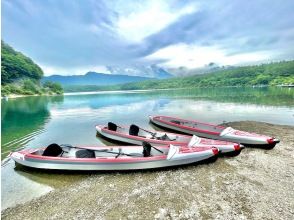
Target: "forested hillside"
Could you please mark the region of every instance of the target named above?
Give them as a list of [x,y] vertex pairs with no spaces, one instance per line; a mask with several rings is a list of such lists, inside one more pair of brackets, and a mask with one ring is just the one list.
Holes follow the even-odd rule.
[[44,85],[41,85],[40,81],[43,76],[43,72],[41,68],[36,64],[32,60],[21,53],[16,51],[11,47],[7,44],[1,41],[1,95],[3,96],[13,94],[21,95],[48,94],[63,94],[63,89],[59,84],[53,83],[44,83]]

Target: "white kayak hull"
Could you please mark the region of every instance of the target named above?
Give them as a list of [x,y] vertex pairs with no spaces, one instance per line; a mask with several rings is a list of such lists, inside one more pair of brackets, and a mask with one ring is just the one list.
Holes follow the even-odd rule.
[[255,145],[273,147],[280,141],[273,137],[246,132],[233,129],[234,128],[220,126],[216,125],[212,125],[196,121],[164,116],[149,116],[151,122],[156,125],[166,128],[184,133],[212,139],[227,141],[244,144],[245,145]]
[[[141,131],[141,136],[137,136],[131,135],[124,131],[128,131],[128,127],[121,127],[116,131],[108,130],[107,126],[101,125],[96,125],[96,131],[102,136],[109,139],[125,143],[137,145],[141,145],[145,141],[155,146],[170,145],[170,144],[177,145],[188,145],[192,138],[192,136],[165,132],[156,131],[148,131],[144,129],[147,132]],[[213,147],[217,147],[223,155],[224,154],[234,152],[236,152],[236,156],[244,147],[244,146],[237,143],[201,138],[197,137],[197,140],[193,147],[206,146]],[[148,132],[152,133],[155,132],[157,136],[165,135],[171,139],[169,140],[161,140],[148,136]]]
[[[115,157],[103,156],[108,154],[106,153],[102,154],[103,157],[87,158],[61,157],[51,157],[39,155],[38,151],[42,152],[42,148],[36,149],[27,149],[17,152],[12,153],[10,156],[15,162],[24,166],[32,168],[59,170],[74,170],[97,171],[106,171],[133,170],[137,170],[159,168],[192,164],[212,158],[216,157],[218,153],[217,149],[202,148],[203,150],[186,152],[188,149],[175,146],[171,146],[177,150],[176,152],[171,152],[170,147],[166,146],[157,148],[166,153],[163,155],[157,155],[150,157],[130,157],[126,156],[120,157]],[[128,147],[124,146],[120,147],[115,146],[113,147],[103,147],[103,149],[109,149],[114,152],[119,152],[118,149],[128,148],[128,150],[139,148],[136,146],[132,146]],[[77,148],[80,149],[89,149],[94,151],[98,148]],[[152,150],[152,154],[156,154],[156,150]]]

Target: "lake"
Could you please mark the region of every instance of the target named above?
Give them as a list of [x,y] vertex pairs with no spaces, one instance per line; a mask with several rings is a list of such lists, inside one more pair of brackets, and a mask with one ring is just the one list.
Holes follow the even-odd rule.
[[[225,122],[250,120],[294,126],[294,88],[273,88],[265,87],[263,88],[216,88],[165,90],[118,92],[103,92],[84,94],[67,94],[63,96],[41,97],[27,97],[0,101],[2,111],[1,118],[2,130],[1,134],[2,160],[12,151],[24,147],[35,147],[46,146],[52,143],[66,143],[74,145],[103,145],[111,143],[96,137],[95,124],[106,124],[110,121],[121,124],[136,124],[142,127],[150,128],[148,115],[166,115],[198,120],[217,124]],[[12,161],[2,164],[2,209],[31,199],[46,193],[55,188],[63,186],[83,178],[83,174],[45,173],[38,171],[32,171],[15,165]]]

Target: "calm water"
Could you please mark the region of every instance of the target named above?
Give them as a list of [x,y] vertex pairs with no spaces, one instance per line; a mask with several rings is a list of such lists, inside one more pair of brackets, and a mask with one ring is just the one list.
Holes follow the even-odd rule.
[[[46,146],[53,142],[60,143],[70,143],[76,145],[99,145],[110,144],[96,137],[95,124],[105,124],[109,121],[124,124],[134,123],[149,129],[148,115],[168,115],[194,119],[214,123],[219,123],[231,121],[253,120],[279,124],[294,125],[294,89],[286,88],[227,88],[225,89],[203,89],[156,91],[147,91],[88,94],[74,94],[61,97],[30,97],[5,100],[0,101],[2,110],[1,121],[2,160],[10,151],[25,147],[31,147]],[[32,172],[22,168],[16,167],[11,161],[6,165],[2,166],[2,209],[18,203],[23,202],[47,192],[57,187],[63,186],[83,177],[83,175],[65,174],[60,173],[52,174],[46,174],[36,171]]]

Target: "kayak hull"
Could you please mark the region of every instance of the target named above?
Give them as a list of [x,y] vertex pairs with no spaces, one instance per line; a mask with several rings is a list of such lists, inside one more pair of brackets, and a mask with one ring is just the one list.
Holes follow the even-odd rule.
[[[106,126],[101,125],[97,125],[96,128],[96,132],[103,137],[113,141],[117,141],[123,143],[133,144],[136,145],[140,145],[145,141],[153,145],[154,146],[159,146],[172,144],[177,145],[187,145],[191,139],[192,137],[193,136],[172,133],[162,132],[168,136],[173,137],[181,138],[181,141],[170,141],[151,139],[149,138],[130,135],[119,132],[109,130]],[[193,147],[205,146],[216,147],[220,150],[221,154],[225,154],[231,152],[239,151],[243,149],[245,147],[243,146],[235,143],[224,141],[216,141],[208,139],[203,139],[203,138]],[[237,156],[240,153],[236,153]]]
[[[193,125],[193,124],[197,125],[201,124],[201,122],[185,120],[171,117],[161,116],[149,116],[150,122],[160,127],[167,128],[171,130],[178,131],[182,133],[213,139],[227,141],[244,144],[246,146],[255,146],[269,148],[273,148],[276,144],[280,142],[278,139],[271,137],[242,131],[236,130],[229,127],[225,127],[214,125],[204,124],[204,128],[205,126],[211,129],[208,131],[190,126],[186,126],[178,124],[172,122],[173,120],[186,123],[187,122]],[[213,130],[215,127],[216,131]]]
[[[157,155],[153,157],[137,157],[133,158],[127,157],[118,158],[114,157],[101,157],[91,158],[49,157],[42,156],[33,154],[40,149],[28,150],[24,150],[17,152],[12,153],[10,156],[16,163],[27,167],[40,169],[57,170],[64,170],[105,171],[134,170],[139,170],[159,168],[178,166],[192,164],[202,161],[214,158],[216,157],[218,153],[216,149],[211,149],[207,148],[202,150],[186,153],[184,152],[176,154],[171,158],[167,155]],[[168,151],[169,147],[158,148],[162,150]],[[122,149],[127,146],[121,146]],[[134,148],[133,146],[128,148]]]
[[15,159],[15,162],[24,166],[34,168],[41,169],[64,170],[73,170],[96,171],[105,171],[134,170],[138,170],[151,169],[169,167],[184,165],[196,163],[213,157],[208,155],[204,155],[197,158],[193,158],[184,160],[172,161],[159,161],[134,163],[132,164],[126,163],[108,164],[104,164],[98,163],[100,164],[84,163],[65,163],[67,162],[59,163],[47,161],[45,164],[43,161],[39,161],[21,160]]

